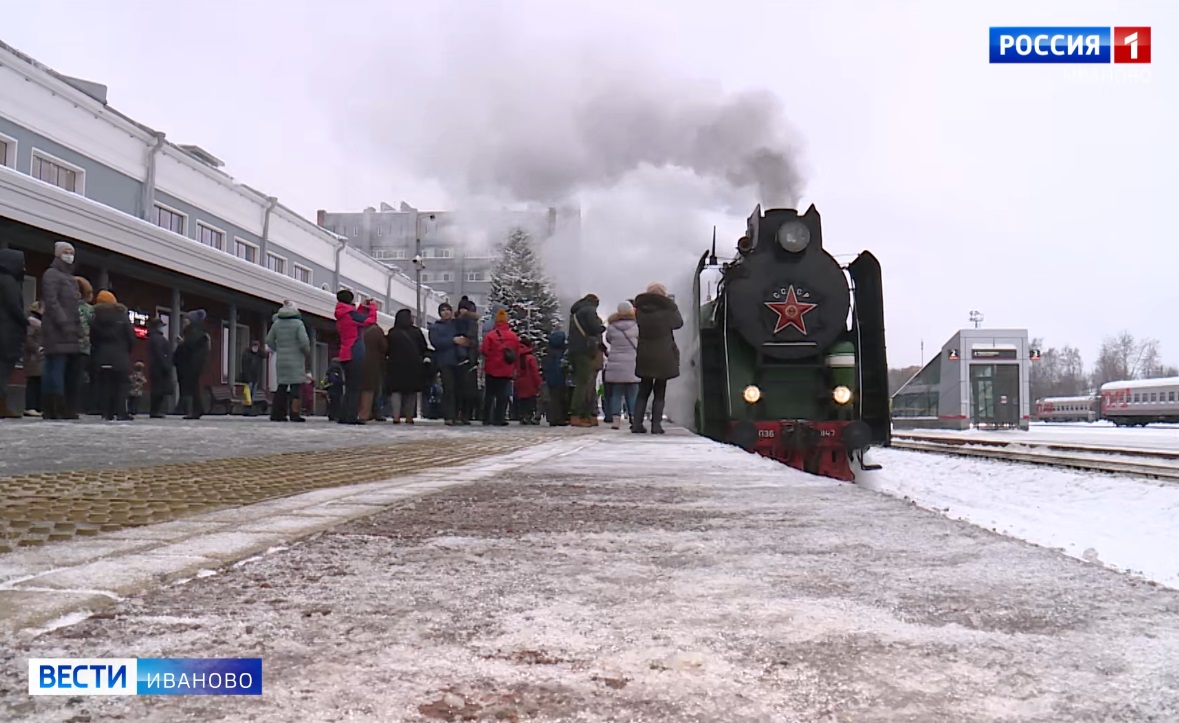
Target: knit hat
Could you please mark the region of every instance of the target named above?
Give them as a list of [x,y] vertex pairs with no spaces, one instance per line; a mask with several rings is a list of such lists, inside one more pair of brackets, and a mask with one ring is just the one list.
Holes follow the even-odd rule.
[[501,308],[495,314],[494,318],[496,323],[508,323],[509,319],[509,316],[506,310]]
[[662,296],[668,296],[667,286],[659,282],[652,282],[647,286],[646,293],[656,294]]
[[337,299],[339,303],[350,304],[354,301],[355,297],[352,291],[347,289],[341,289],[337,294]]
[[60,241],[54,243],[54,255],[59,258],[68,252],[74,252],[74,247],[69,243],[64,241]]
[[105,290],[98,293],[96,299],[97,303],[104,304],[116,304],[117,300],[114,294]]
[[468,296],[463,295],[461,299],[458,304],[458,308],[461,310],[476,311],[476,305],[470,300]]
[[453,311],[453,307],[447,302],[441,302],[438,307],[438,314],[441,315],[444,310],[448,310]]
[[624,301],[619,303],[616,311],[620,314],[628,314],[632,312],[632,306],[628,301]]

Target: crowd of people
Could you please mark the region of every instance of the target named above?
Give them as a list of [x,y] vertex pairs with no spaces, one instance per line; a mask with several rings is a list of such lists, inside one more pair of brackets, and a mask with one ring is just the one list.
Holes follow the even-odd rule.
[[207,362],[211,341],[204,329],[205,311],[196,309],[188,313],[176,348],[164,337],[162,320],[154,317],[148,323],[149,363],[131,362],[137,337],[126,308],[109,289],[95,293],[90,281],[74,274],[75,248],[65,241],[54,245],[54,259],[41,278],[41,299],[25,308],[23,303],[24,253],[14,249],[0,249],[0,390],[5,391],[17,364],[22,362],[25,381],[24,411],[10,409],[7,394],[0,394],[0,418],[33,417],[68,420],[77,419],[88,408],[96,410],[105,420],[131,420],[139,410],[139,401],[146,391],[150,399],[150,415],[155,418],[165,417],[164,400],[174,392],[173,373],[179,383],[180,403],[188,419],[200,418],[199,381]]
[[[540,424],[543,417],[552,426],[598,427],[600,420],[619,430],[626,415],[632,432],[644,433],[649,402],[652,434],[661,434],[667,381],[679,375],[679,353],[673,334],[684,322],[665,285],[655,283],[602,320],[597,296],[589,294],[571,306],[567,328],[551,331],[546,348],[536,349],[512,328],[506,308],[497,307],[482,324],[476,305],[465,295],[455,308],[445,302],[438,307],[439,319],[423,332],[408,309],[397,311],[391,329],[381,329],[374,300],[357,300],[352,291],[340,290],[334,314],[340,348],[318,386],[310,372],[313,345],[299,309],[288,300],[274,315],[265,340],[252,340],[238,362],[246,415],[264,395],[268,355],[274,355],[270,419],[302,423],[314,411],[316,386],[327,392],[329,420],[356,426],[375,421],[412,424],[422,415],[441,418],[446,425],[507,425],[510,416],[524,425]],[[10,410],[6,394],[0,394],[0,416],[75,420],[87,406],[107,420],[129,420],[142,411],[140,400],[147,395],[149,417],[164,418],[166,402],[178,388],[177,409],[189,420],[203,416],[201,385],[212,345],[203,309],[187,311],[175,346],[166,338],[162,319],[149,319],[147,362],[132,361],[136,336],[127,310],[109,289],[95,293],[89,281],[73,274],[75,250],[70,243],[57,242],[54,260],[41,278],[41,299],[25,308],[23,300],[24,253],[0,248],[0,390],[6,389],[15,367],[22,362],[25,380],[25,410]],[[90,398],[83,402],[80,392],[87,377]]]

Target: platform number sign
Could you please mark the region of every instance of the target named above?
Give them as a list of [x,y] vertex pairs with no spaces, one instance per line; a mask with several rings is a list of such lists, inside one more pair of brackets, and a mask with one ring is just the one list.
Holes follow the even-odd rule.
[[1029,359],[1032,361],[1040,361],[1041,357],[1040,350],[1036,349],[1031,349],[1029,353]]

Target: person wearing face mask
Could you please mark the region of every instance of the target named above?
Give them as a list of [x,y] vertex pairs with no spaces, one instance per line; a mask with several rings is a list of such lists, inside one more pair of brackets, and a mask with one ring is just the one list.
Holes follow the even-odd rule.
[[262,351],[259,340],[252,340],[248,348],[242,352],[240,362],[240,374],[239,381],[248,388],[250,397],[250,404],[245,406],[245,416],[254,416],[253,405],[258,398],[259,388],[262,381],[266,354]]
[[42,277],[43,314],[42,325],[42,345],[45,352],[42,387],[43,399],[43,417],[47,419],[78,419],[77,411],[66,406],[66,377],[72,358],[81,353],[81,322],[79,308],[79,290],[74,276],[75,248],[69,243],[62,241],[54,244],[55,258]]

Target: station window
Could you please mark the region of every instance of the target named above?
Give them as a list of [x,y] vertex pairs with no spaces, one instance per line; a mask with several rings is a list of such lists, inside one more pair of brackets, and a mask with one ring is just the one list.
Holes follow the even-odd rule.
[[285,274],[286,270],[286,259],[280,256],[267,252],[267,268],[277,273]]
[[197,240],[201,243],[221,251],[225,251],[225,233],[220,230],[206,224],[198,221]]
[[296,263],[293,266],[292,277],[301,282],[309,285],[313,285],[312,278],[312,270],[309,268]]
[[234,255],[251,263],[257,264],[259,248],[253,244],[240,238],[235,237],[234,251]]
[[470,271],[466,273],[466,281],[471,282],[481,282],[487,280],[485,273],[481,271]]
[[180,235],[185,235],[186,227],[187,216],[180,212],[157,203],[154,208],[153,221],[155,225]]
[[33,149],[30,175],[40,180],[51,184],[68,191],[84,195],[84,184],[85,172],[80,168],[35,149]]
[[11,137],[0,135],[0,166],[15,168],[16,164],[16,159],[17,141]]

